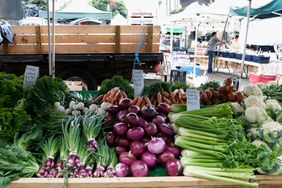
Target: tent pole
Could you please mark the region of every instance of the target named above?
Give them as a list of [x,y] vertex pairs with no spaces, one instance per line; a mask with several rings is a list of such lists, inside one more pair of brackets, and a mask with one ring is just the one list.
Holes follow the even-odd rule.
[[47,20],[48,18],[47,22],[48,26],[47,24],[48,30],[48,58],[49,72],[49,76],[53,75],[52,74],[52,60],[51,47],[51,43],[50,28],[50,11],[49,0],[47,0]]
[[172,21],[170,29],[170,51],[172,54],[173,50],[173,34],[174,24]]
[[52,18],[53,22],[52,29],[52,38],[53,36],[52,41],[52,77],[55,78],[55,19],[56,21],[55,16],[55,0],[52,0]]
[[244,70],[244,64],[246,52],[246,48],[248,35],[249,25],[250,16],[251,4],[252,0],[248,0],[249,2],[247,12],[247,17],[246,30],[244,44],[242,57],[241,68],[241,73],[240,71],[241,76],[240,77],[242,78]]

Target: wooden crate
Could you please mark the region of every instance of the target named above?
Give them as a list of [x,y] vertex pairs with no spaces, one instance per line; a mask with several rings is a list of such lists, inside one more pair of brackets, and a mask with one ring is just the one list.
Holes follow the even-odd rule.
[[[237,186],[227,183],[216,181],[211,181],[200,179],[188,177],[180,177],[143,177],[137,178],[133,177],[121,178],[77,178],[69,179],[68,184],[68,188],[110,188],[108,187],[117,188],[124,187],[128,188],[147,187],[179,187],[216,188],[238,188],[242,186]],[[7,188],[62,188],[64,180],[59,178],[60,179],[38,178],[24,178],[17,181],[12,182]],[[282,176],[258,176],[254,181],[260,184],[259,188],[282,188]]]
[[[160,31],[160,26],[55,26],[56,53],[129,53],[134,53],[137,51],[139,42],[143,31],[145,32],[144,41],[140,52],[146,52],[153,53],[159,51]],[[11,54],[44,54],[48,53],[48,26],[12,26],[15,34],[13,44],[8,44],[0,45],[0,53]]]

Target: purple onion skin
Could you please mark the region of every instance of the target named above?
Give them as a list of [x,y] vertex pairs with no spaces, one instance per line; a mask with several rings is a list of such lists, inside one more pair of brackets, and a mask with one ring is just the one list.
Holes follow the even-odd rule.
[[136,161],[130,165],[130,169],[133,176],[136,177],[144,177],[148,175],[149,171],[148,166],[143,161],[139,160]]
[[131,105],[132,107],[132,100],[128,98],[126,98],[122,99],[119,103],[119,107],[122,109],[128,109]]
[[165,142],[167,146],[168,145],[174,144],[173,138],[166,135],[161,132],[160,132],[154,137],[158,138],[162,138]]
[[116,105],[109,105],[106,110],[107,112],[113,115],[116,115],[119,111],[119,107]]
[[128,111],[124,110],[126,111],[119,111],[117,115],[118,120],[121,122],[127,123],[127,118],[126,117],[128,113]]
[[141,110],[141,117],[148,121],[151,121],[157,114],[157,112],[154,106],[152,105],[145,105]]
[[145,125],[149,123],[144,119],[139,117],[139,126],[143,128],[144,128]]
[[127,132],[127,138],[130,140],[134,141],[142,139],[144,137],[145,133],[144,129],[140,127],[136,127],[129,129]]
[[128,139],[124,137],[122,139],[121,137],[118,141],[118,146],[121,146],[126,148],[130,146],[130,143]]
[[174,132],[172,126],[169,124],[163,123],[158,126],[160,131],[164,134],[168,136],[173,136],[174,134]]
[[138,157],[142,155],[145,151],[145,147],[143,143],[140,141],[133,141],[130,145],[130,150],[134,156]]
[[119,155],[124,152],[126,152],[126,149],[125,148],[121,146],[117,146],[115,149],[116,154]]
[[106,135],[107,144],[111,147],[115,145],[115,137],[116,137],[115,133],[111,132],[108,132]]
[[131,126],[136,127],[140,125],[140,121],[139,118],[136,113],[135,113],[129,112],[131,113],[128,113],[126,117],[127,119],[127,121]]
[[75,164],[77,167],[79,163],[80,164],[81,161],[80,161],[79,157],[76,157],[75,160]]
[[153,154],[149,152],[144,152],[146,153],[143,153],[141,158],[144,163],[146,163],[149,168],[152,168],[156,167],[157,163],[157,159],[156,155]]
[[165,141],[161,138],[154,138],[149,142],[147,144],[148,151],[154,154],[158,154],[162,153],[165,149],[166,148]]
[[166,150],[164,151],[172,152],[170,153],[174,154],[175,157],[178,158],[180,154],[181,151],[179,147],[178,147],[173,144],[172,145],[168,145],[166,146]]
[[50,170],[49,177],[55,178],[58,174],[58,170],[54,168],[53,168]]
[[40,168],[38,172],[37,171],[37,176],[41,177],[45,177],[44,176],[46,170],[44,168]]
[[61,160],[59,160],[56,165],[56,168],[61,169],[63,168],[63,161]]
[[166,171],[169,176],[176,176],[180,175],[181,171],[181,167],[182,168],[179,160],[171,160],[167,162],[166,165]]
[[76,165],[75,161],[77,157],[76,155],[72,155],[70,156],[69,157],[68,162],[68,166],[75,166]]
[[157,124],[151,123],[147,123],[149,124],[144,125],[144,129],[147,135],[150,136],[154,136],[158,133],[158,129],[156,125]]
[[144,137],[141,141],[142,141],[142,143],[146,144],[152,139],[148,137]]
[[171,111],[171,110],[170,106],[165,103],[160,103],[157,107],[157,111],[166,115]]
[[115,175],[118,177],[127,177],[129,173],[129,169],[127,165],[123,163],[118,163],[115,167]]
[[135,160],[136,162],[136,157],[130,152],[124,152],[120,154],[119,158],[119,162],[122,163],[127,164],[125,165],[130,166]]
[[87,177],[87,173],[85,167],[86,166],[81,165],[79,168],[79,177]]
[[168,161],[173,160],[175,160],[175,157],[173,153],[166,151],[165,151],[158,156],[158,160],[161,164],[165,165]]
[[86,177],[93,177],[93,172],[92,168],[89,168],[89,167],[85,169],[86,173]]
[[116,123],[113,127],[114,133],[120,136],[121,136],[125,135],[128,130],[128,128],[127,124],[120,122],[122,123]]
[[44,175],[44,177],[48,177],[49,175],[49,171],[47,170],[45,170]]
[[166,120],[163,116],[159,115],[157,115],[157,117],[156,115],[152,121],[152,123],[157,124],[155,125],[159,125],[166,122]]
[[140,111],[140,107],[136,105],[133,105],[129,107],[128,110],[130,112],[138,114]]

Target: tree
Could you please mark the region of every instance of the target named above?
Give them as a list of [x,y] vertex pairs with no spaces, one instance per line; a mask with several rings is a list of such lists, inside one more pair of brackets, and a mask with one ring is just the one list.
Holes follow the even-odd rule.
[[42,10],[46,10],[47,8],[47,0],[22,0],[22,1],[24,5],[27,4],[35,4]]
[[108,7],[110,7],[113,16],[117,15],[119,12],[122,16],[127,17],[127,12],[125,4],[123,0],[119,0],[111,1],[111,4],[109,0],[92,0],[91,2],[92,6],[100,10],[107,11],[108,11]]

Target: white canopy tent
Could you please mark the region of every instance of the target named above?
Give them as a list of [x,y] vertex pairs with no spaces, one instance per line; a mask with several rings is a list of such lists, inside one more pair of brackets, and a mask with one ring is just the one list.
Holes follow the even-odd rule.
[[111,25],[128,25],[128,23],[127,19],[120,14],[118,13],[111,21]]

